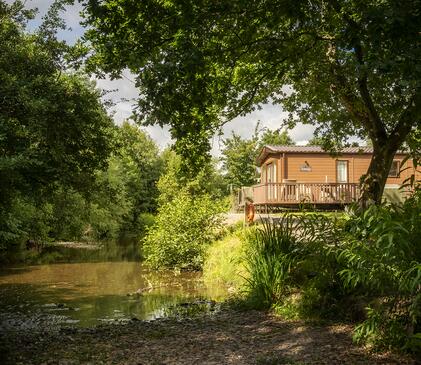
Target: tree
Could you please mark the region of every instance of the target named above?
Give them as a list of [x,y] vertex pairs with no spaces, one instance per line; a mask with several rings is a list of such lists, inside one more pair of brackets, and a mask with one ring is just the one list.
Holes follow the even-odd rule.
[[244,186],[249,186],[255,184],[257,180],[256,164],[256,160],[264,145],[295,145],[287,131],[265,129],[259,130],[259,123],[255,129],[253,136],[249,139],[245,139],[233,132],[231,136],[223,140],[224,146],[222,150],[222,155],[221,159],[225,173],[225,178],[231,187],[238,188]]
[[291,137],[288,134],[287,130],[276,129],[277,130],[272,130],[265,128],[259,139],[258,150],[258,154],[262,148],[266,145],[285,146],[290,146],[295,144]]
[[223,178],[220,172],[216,167],[216,160],[209,161],[203,165],[194,178],[187,174],[183,167],[183,159],[172,150],[167,149],[162,152],[162,158],[164,162],[164,170],[157,184],[159,195],[158,201],[160,206],[169,203],[178,195],[182,189],[192,196],[198,196],[206,194],[210,196],[214,199],[220,199],[226,195],[226,186]]
[[222,155],[221,159],[223,164],[223,168],[226,173],[225,177],[230,185],[237,189],[243,186],[250,186],[256,183],[257,179],[256,166],[257,149],[258,141],[256,134],[250,139],[244,139],[240,136],[232,132],[232,136],[223,140],[224,146],[222,150]]
[[[322,147],[325,151],[329,151],[333,152],[340,151],[344,146],[343,141],[333,138],[334,137],[330,135],[318,136],[320,135],[315,135],[308,141],[307,145],[310,146],[317,146]],[[359,146],[354,143],[350,144],[348,142],[344,145],[352,146]]]
[[119,133],[121,146],[116,157],[118,160],[122,170],[122,175],[126,186],[129,199],[133,200],[134,211],[133,212],[133,221],[135,221],[141,212],[156,212],[158,192],[156,184],[163,171],[162,161],[160,157],[159,149],[155,142],[143,131],[135,125],[134,126],[125,121],[119,129]]
[[314,136],[308,141],[307,145],[310,146],[319,146],[323,147],[325,144],[325,140],[322,138],[324,137]]
[[100,99],[101,95],[86,75],[68,71],[65,59],[71,50],[66,44],[55,39],[56,16],[61,7],[54,6],[37,32],[29,34],[25,29],[26,21],[30,18],[31,12],[25,11],[21,2],[16,2],[10,6],[0,1],[0,187],[0,238],[6,237],[12,226],[16,232],[20,229],[10,212],[15,200],[31,198],[33,204],[41,206],[44,200],[58,185],[84,192],[89,191],[95,178],[95,170],[106,169],[108,157],[115,147],[114,140],[115,128]]
[[137,75],[136,83],[142,96],[138,104],[138,114],[143,123],[169,124],[180,150],[197,156],[192,147],[197,144],[200,154],[208,148],[207,139],[216,128],[236,116],[248,113],[261,103],[272,101],[281,104],[290,114],[290,124],[298,121],[319,125],[318,131],[342,142],[350,135],[370,138],[373,144],[373,157],[363,183],[363,201],[380,202],[387,176],[395,153],[413,130],[419,128],[421,111],[421,44],[419,40],[419,25],[421,21],[420,0],[351,1],[339,0],[318,0],[307,2],[292,0],[279,1],[262,0],[247,2],[236,0],[227,2],[203,1],[164,1],[153,0],[135,3],[119,0],[92,1],[85,2],[86,24],[90,26],[86,38],[91,41],[95,51],[90,64],[117,77],[126,67]]
[[0,93],[2,97],[0,113],[0,194],[3,202],[8,189],[32,191],[54,185],[58,180],[70,184],[79,184],[81,178],[86,179],[97,169],[106,168],[108,156],[114,148],[113,140],[115,129],[100,100],[100,93],[85,75],[67,72],[63,63],[65,44],[44,38],[44,33],[27,34],[24,30],[24,24],[18,22],[15,17],[23,15],[14,6],[9,7],[0,2],[2,20],[0,24],[0,42],[2,49],[0,56]]

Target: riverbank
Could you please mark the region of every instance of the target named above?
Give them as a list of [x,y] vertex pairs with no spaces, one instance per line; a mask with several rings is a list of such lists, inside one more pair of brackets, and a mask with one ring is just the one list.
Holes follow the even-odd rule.
[[191,364],[295,364],[417,364],[414,360],[394,354],[370,354],[367,350],[352,343],[351,337],[352,325],[309,325],[299,321],[286,321],[265,312],[250,311],[242,312],[227,309],[215,314],[191,319],[162,319],[150,322],[133,320],[123,325],[103,325],[92,328],[66,328],[55,331],[35,332],[31,331],[25,332],[2,334],[1,345],[2,364]]

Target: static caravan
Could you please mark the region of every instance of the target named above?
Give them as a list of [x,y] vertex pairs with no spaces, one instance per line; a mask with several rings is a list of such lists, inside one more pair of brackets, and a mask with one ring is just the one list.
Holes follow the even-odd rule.
[[[247,196],[251,198],[256,206],[260,207],[271,208],[292,206],[306,203],[321,206],[332,206],[345,205],[357,201],[360,194],[360,178],[367,172],[372,156],[372,149],[368,147],[354,147],[344,148],[339,155],[334,156],[317,146],[272,146],[266,145],[261,151],[257,159],[258,166],[260,166],[260,183],[251,187],[243,187],[239,194],[239,205],[243,205]],[[385,190],[398,192],[398,188],[414,171],[411,161],[403,162],[407,154],[399,152],[395,155],[388,177]]]

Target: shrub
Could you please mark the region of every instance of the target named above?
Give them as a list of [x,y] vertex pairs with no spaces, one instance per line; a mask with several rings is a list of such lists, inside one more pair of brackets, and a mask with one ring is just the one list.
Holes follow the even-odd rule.
[[208,194],[194,196],[185,191],[181,191],[171,202],[163,205],[159,208],[155,223],[148,231],[143,243],[144,255],[148,264],[155,268],[170,268],[193,269],[200,269],[203,264],[206,250],[210,244],[216,239],[218,231],[222,225],[222,218],[220,215],[226,206],[222,202],[214,200]]
[[370,207],[363,211],[355,207],[339,218],[314,215],[288,215],[275,225],[265,225],[250,236],[250,250],[247,263],[249,279],[247,283],[249,300],[254,307],[261,308],[275,307],[277,311],[291,317],[306,317],[339,318],[358,321],[353,338],[358,342],[372,345],[376,348],[391,348],[415,352],[421,352],[421,240],[421,191],[416,189],[415,193],[401,205],[387,204]]
[[419,323],[421,316],[421,208],[420,191],[418,191],[402,205],[394,205],[372,206],[362,213],[351,211],[349,217],[346,228],[345,237],[347,244],[339,253],[338,258],[345,267],[340,273],[345,288],[352,292],[352,295],[363,295],[369,298],[367,305],[367,319],[356,327],[354,339],[358,342],[368,343],[378,347],[406,349],[417,352],[421,350],[421,328]]
[[318,214],[304,215],[287,214],[281,218],[277,224],[263,224],[262,228],[258,228],[249,237],[249,251],[247,255],[247,269],[248,273],[247,286],[248,298],[252,305],[259,308],[267,308],[274,304],[283,302],[293,291],[309,282],[309,278],[316,278],[322,282],[319,278],[331,273],[325,263],[329,255],[323,255],[324,250],[328,253],[329,246],[335,243],[336,231],[334,220]]

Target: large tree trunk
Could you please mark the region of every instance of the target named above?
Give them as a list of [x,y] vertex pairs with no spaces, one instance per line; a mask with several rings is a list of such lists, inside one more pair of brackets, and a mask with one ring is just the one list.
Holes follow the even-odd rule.
[[362,190],[360,198],[360,202],[363,207],[365,207],[371,204],[381,204],[384,189],[395,154],[398,150],[390,145],[386,139],[382,143],[376,143],[373,149],[373,156],[366,175],[363,176],[361,180],[361,186]]

